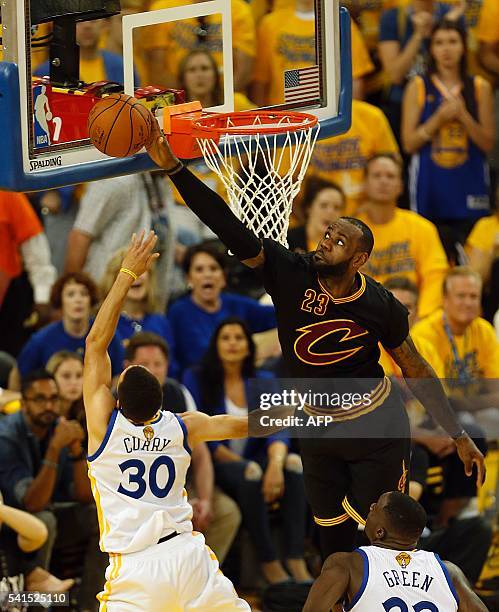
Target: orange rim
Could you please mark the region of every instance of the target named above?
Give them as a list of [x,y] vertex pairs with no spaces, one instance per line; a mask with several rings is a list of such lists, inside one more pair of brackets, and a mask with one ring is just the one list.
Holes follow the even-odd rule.
[[[311,129],[317,125],[319,119],[311,114],[292,111],[243,111],[228,113],[212,113],[194,120],[192,124],[196,131],[196,137],[206,139],[214,136],[233,135],[277,134]],[[231,125],[227,125],[230,118]],[[254,123],[259,120],[262,123]]]

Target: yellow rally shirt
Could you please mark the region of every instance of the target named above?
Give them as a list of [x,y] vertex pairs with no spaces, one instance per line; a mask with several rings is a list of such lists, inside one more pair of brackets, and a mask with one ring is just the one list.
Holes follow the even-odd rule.
[[496,0],[484,0],[479,19],[477,29],[477,37],[479,41],[491,43],[499,41],[499,2]]
[[493,249],[495,242],[499,241],[499,218],[496,214],[492,216],[485,217],[477,221],[467,239],[466,246],[468,248],[475,248],[485,252],[489,252]]
[[[168,69],[171,74],[177,74],[179,65],[184,56],[190,51],[200,46],[197,34],[200,23],[198,19],[194,18],[148,27],[148,34],[143,41],[144,50],[160,49],[167,49],[166,60],[168,64]],[[250,56],[255,56],[255,29],[253,15],[249,6],[244,0],[231,0],[232,22],[232,43],[234,48],[245,53]],[[222,22],[220,13],[206,16],[204,23],[207,35],[202,45],[212,53],[218,65],[222,65],[223,56],[222,33]],[[188,4],[185,0],[156,0],[151,3],[150,11],[176,7]]]
[[[454,336],[454,341],[459,358],[466,364],[466,368],[473,378],[499,378],[499,344],[496,338],[494,329],[491,324],[478,316],[470,325],[462,336]],[[439,355],[444,365],[445,379],[458,379],[458,372],[454,358],[451,344],[444,327],[443,318],[443,311],[440,309],[418,323],[411,329],[411,335],[415,341],[423,338],[431,343]]]
[[[264,50],[255,63],[254,74],[254,80],[269,84],[268,105],[284,104],[284,71],[294,69],[316,65],[315,32],[315,19],[301,19],[296,13],[294,8],[285,8],[268,13],[260,22],[257,34],[258,48]],[[352,65],[353,78],[360,78],[374,69],[361,34],[356,24],[352,22]]]
[[419,293],[418,316],[423,317],[440,307],[442,299],[442,282],[448,267],[447,260],[435,226],[431,222],[414,212],[396,208],[394,218],[386,224],[373,224],[365,213],[357,216],[369,225],[373,233],[375,243],[373,252],[362,271],[382,283],[391,277],[402,276],[407,277],[418,286]]
[[392,153],[399,154],[398,146],[386,116],[379,108],[365,102],[357,100],[352,100],[352,122],[350,130],[342,135],[318,141],[315,147],[310,166],[310,173],[340,185],[344,191],[347,199],[347,214],[354,214],[363,197],[364,171],[368,158],[377,153]]
[[[444,378],[445,372],[444,365],[438,352],[435,346],[424,337],[416,337],[418,338],[413,338],[415,346],[420,354],[432,367],[439,378]],[[386,350],[380,344],[380,358],[379,362],[382,366],[386,375],[389,376],[401,377],[402,373],[399,367]]]

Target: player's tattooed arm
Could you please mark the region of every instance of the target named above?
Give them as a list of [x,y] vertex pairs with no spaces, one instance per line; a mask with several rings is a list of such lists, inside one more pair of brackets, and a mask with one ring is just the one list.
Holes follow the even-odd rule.
[[458,454],[465,467],[465,471],[468,476],[472,475],[473,465],[477,466],[477,484],[481,485],[485,478],[484,458],[482,454],[460,425],[452,408],[446,396],[441,382],[428,362],[419,354],[409,334],[406,339],[399,347],[392,349],[386,349],[399,366],[409,388],[413,394],[421,403],[440,426],[455,440]]
[[320,576],[316,579],[310,591],[302,612],[329,612],[332,608],[334,611],[337,603],[342,601],[347,593],[350,581],[349,560],[351,553],[336,553],[329,556],[324,563]]
[[487,608],[473,591],[471,588],[469,583],[461,569],[452,563],[445,561],[444,562],[459,598],[458,612],[487,612]]

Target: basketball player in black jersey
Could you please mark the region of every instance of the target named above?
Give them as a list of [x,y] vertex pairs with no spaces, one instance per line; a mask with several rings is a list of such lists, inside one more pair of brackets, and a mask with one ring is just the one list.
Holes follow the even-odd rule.
[[276,309],[279,337],[286,369],[290,376],[297,379],[316,379],[321,391],[326,388],[347,389],[349,379],[354,390],[361,390],[364,398],[347,409],[343,406],[334,410],[315,405],[305,407],[310,415],[332,415],[336,425],[325,434],[319,427],[315,439],[300,438],[307,497],[320,531],[323,558],[334,552],[352,550],[358,524],[364,524],[371,504],[386,490],[405,490],[409,460],[410,429],[405,411],[379,364],[379,341],[383,344],[400,367],[412,392],[454,440],[467,474],[471,475],[475,464],[479,483],[484,480],[484,458],[457,421],[440,383],[432,369],[417,351],[409,335],[407,311],[381,284],[358,272],[368,259],[373,247],[373,237],[369,227],[355,218],[343,217],[330,225],[315,252],[304,255],[291,252],[271,239],[260,239],[240,222],[221,198],[197,178],[175,158],[154,120],[154,132],[147,148],[150,156],[168,174],[189,207],[246,266],[263,269],[265,288],[271,296]]

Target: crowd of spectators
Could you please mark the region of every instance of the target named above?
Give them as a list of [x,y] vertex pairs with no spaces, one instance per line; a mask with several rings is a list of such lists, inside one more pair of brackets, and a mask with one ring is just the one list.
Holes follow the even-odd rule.
[[[344,0],[351,13],[354,91],[351,127],[346,134],[318,141],[293,213],[288,239],[291,250],[313,251],[330,222],[345,214],[359,217],[372,228],[376,244],[364,272],[385,285],[409,310],[413,342],[441,379],[460,420],[484,452],[488,452],[489,476],[483,492],[464,474],[451,440],[433,424],[405,386],[398,367],[381,347],[381,364],[401,389],[411,421],[414,442],[409,494],[422,502],[430,518],[421,545],[460,565],[470,581],[478,586],[492,544],[499,459],[499,152],[497,134],[499,115],[499,0]],[[106,559],[98,547],[98,519],[85,464],[85,422],[82,395],[82,359],[95,308],[111,286],[132,232],[155,229],[160,255],[153,269],[131,285],[110,351],[114,377],[128,364],[146,365],[163,385],[165,410],[241,415],[249,411],[248,380],[282,375],[274,309],[258,280],[252,280],[188,209],[162,172],[149,172],[34,194],[0,193],[0,492],[6,502],[0,501],[0,589],[72,591],[81,610],[95,610],[95,594],[102,588]],[[232,563],[240,528],[249,533],[262,576],[271,584],[291,579],[307,584],[315,567],[305,561],[315,540],[303,490],[302,466],[293,441],[283,435],[201,445],[194,451],[187,485],[195,525],[222,562]],[[283,71],[315,64],[314,0],[231,0],[236,111],[284,102]],[[134,37],[136,82],[184,88],[187,100],[200,100],[205,107],[222,103],[220,14],[159,25]],[[121,17],[130,13],[180,6],[182,0],[122,0],[122,15],[78,25],[82,80],[123,80]],[[213,188],[221,190],[215,176],[199,161],[193,171]],[[37,48],[35,74],[46,75],[48,63]],[[284,546],[276,546],[275,526],[282,530]]]

